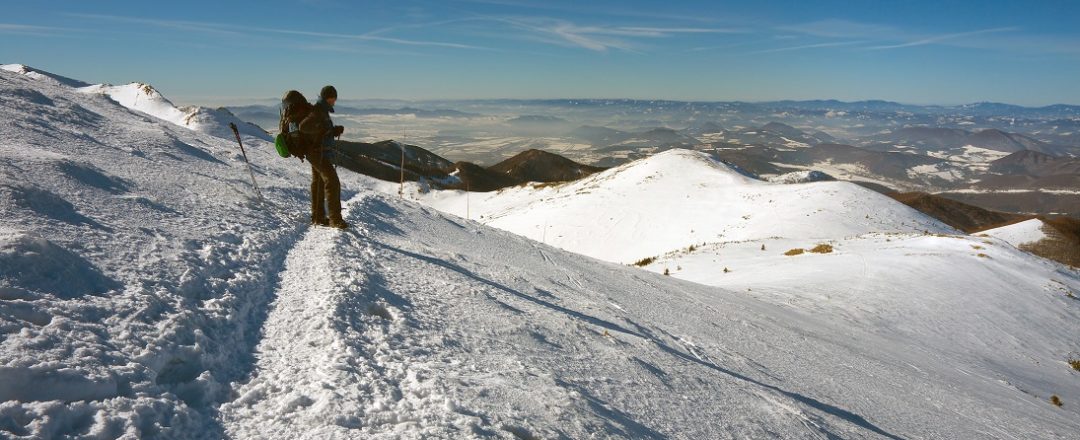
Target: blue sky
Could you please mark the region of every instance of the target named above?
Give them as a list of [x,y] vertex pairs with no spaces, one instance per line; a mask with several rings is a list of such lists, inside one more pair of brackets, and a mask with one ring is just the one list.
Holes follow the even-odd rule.
[[0,63],[21,63],[91,82],[148,82],[179,103],[218,104],[273,97],[292,87],[311,93],[327,82],[337,86],[343,98],[455,99],[482,98],[630,98],[691,100],[884,99],[910,103],[952,104],[991,100],[1025,105],[1080,104],[1080,1],[789,1],[723,1],[400,0],[396,1],[288,0],[243,3],[193,0],[169,2],[103,0],[99,1],[4,1],[0,22]]

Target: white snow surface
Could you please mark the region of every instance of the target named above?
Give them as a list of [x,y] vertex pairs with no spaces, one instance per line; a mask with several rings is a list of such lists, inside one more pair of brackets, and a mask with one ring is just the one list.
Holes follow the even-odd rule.
[[125,107],[177,125],[231,140],[235,136],[229,127],[230,122],[236,124],[241,134],[255,137],[267,141],[273,139],[266,131],[255,125],[241,120],[224,108],[213,109],[197,106],[177,107],[150,85],[141,83],[131,83],[126,85],[116,86],[105,84],[92,85],[79,88],[80,92],[106,95]]
[[1037,242],[1047,237],[1043,229],[1046,225],[1042,220],[1035,218],[997,228],[987,230],[982,233],[1002,240],[1014,246],[1018,247],[1025,244],[1029,244]]
[[[540,194],[562,210],[575,207],[567,190],[615,216],[631,216],[621,227],[685,229],[638,249],[644,253],[680,246],[690,227],[723,240],[755,237],[808,246],[820,239],[838,241],[835,253],[782,256],[786,243],[759,250],[757,242],[715,242],[719,248],[741,253],[725,287],[706,286],[568,252],[383,193],[396,186],[343,173],[349,231],[306,227],[307,165],[277,157],[269,144],[252,135],[243,139],[269,207],[256,202],[237,146],[225,139],[138,114],[104,96],[5,69],[0,75],[0,394],[0,437],[7,438],[1024,438],[1073,438],[1080,429],[1080,378],[1064,361],[1080,339],[1080,302],[1065,295],[1080,293],[1078,273],[990,240],[970,238],[845,183],[777,185],[753,181],[703,157],[669,153],[561,188],[507,190],[506,195]],[[647,233],[596,234],[624,254],[637,249],[618,240]],[[594,230],[620,226],[593,214]],[[656,210],[632,216],[632,207],[656,205]],[[974,245],[985,246],[989,258],[971,255]],[[1066,406],[1052,407],[1049,395],[1060,395]],[[550,214],[549,226],[570,219]],[[700,197],[678,197],[689,188]]]
[[410,192],[410,197],[441,210],[461,216],[469,216],[485,224],[509,231],[568,250],[612,262],[629,263],[678,249],[709,242],[758,240],[773,237],[835,238],[874,232],[916,232],[957,233],[954,229],[876,192],[848,182],[819,182],[800,184],[776,184],[751,178],[701,152],[677,149],[667,151],[566,184],[514,187],[495,192],[471,194],[468,201],[463,191]]

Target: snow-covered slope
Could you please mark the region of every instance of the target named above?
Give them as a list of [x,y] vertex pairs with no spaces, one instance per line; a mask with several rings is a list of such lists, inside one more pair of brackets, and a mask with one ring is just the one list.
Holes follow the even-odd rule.
[[229,382],[243,379],[279,269],[290,245],[300,236],[309,170],[297,162],[279,159],[267,143],[247,135],[244,140],[264,194],[279,208],[262,208],[255,198],[236,142],[202,133],[132,111],[104,95],[79,92],[85,84],[61,81],[32,69],[14,73],[0,70],[0,393],[0,437],[53,438],[82,435],[86,438],[143,437],[214,437],[214,407],[229,396]]
[[241,134],[268,141],[272,139],[266,131],[255,125],[241,120],[224,108],[213,109],[197,106],[177,107],[150,85],[137,82],[119,86],[105,84],[91,85],[79,88],[80,92],[105,95],[125,107],[171,123],[226,139],[233,139],[234,135],[229,127],[230,122],[236,124]]
[[1046,233],[1043,230],[1045,223],[1041,220],[1036,218],[1013,224],[984,231],[982,233],[1002,240],[1014,246],[1018,247],[1025,244],[1033,244],[1047,237]]
[[447,191],[420,193],[410,190],[410,197],[441,210],[463,216],[568,250],[614,262],[627,263],[704,243],[759,240],[771,237],[797,237],[807,239],[828,239],[874,232],[915,232],[954,233],[953,229],[885,196],[848,182],[818,182],[806,184],[773,184],[748,177],[703,153],[687,150],[671,150],[567,184],[517,187],[489,193],[471,194]]
[[185,125],[186,114],[178,108],[150,85],[141,83],[129,83],[131,84],[117,86],[106,84],[90,85],[79,90],[85,93],[94,93],[106,95],[123,106],[181,126]]
[[[927,235],[920,229],[948,230],[895,207],[874,204],[876,223],[841,219],[842,213],[865,213],[847,186],[825,186],[824,194],[851,205],[809,214],[844,223],[820,233],[859,233],[865,248],[787,257],[772,245],[760,267],[789,260],[804,273],[802,281],[775,269],[730,289],[711,287],[570,253],[382,193],[393,185],[343,174],[348,218],[356,227],[346,232],[304,226],[307,168],[276,157],[267,143],[245,138],[260,184],[274,205],[265,210],[254,201],[237,148],[225,140],[132,112],[108,98],[23,75],[0,71],[0,372],[0,437],[21,438],[929,438],[1070,438],[1080,429],[1080,378],[1064,361],[1080,339],[1080,303],[1065,294],[1080,292],[1078,275],[987,238],[980,258],[968,237]],[[740,187],[739,208],[800,199],[765,188],[792,188],[801,198],[820,194],[796,185],[768,185],[723,172],[706,190]],[[716,215],[747,236],[760,233],[735,214]],[[791,220],[789,239],[805,240],[816,229]],[[703,160],[698,170],[683,163],[685,177],[703,177],[717,165]],[[612,205],[632,203],[597,185],[590,188]],[[629,167],[621,172],[658,181],[683,174],[642,173]],[[886,264],[859,265],[878,253]],[[951,279],[950,266],[974,273]],[[1059,395],[1065,406],[1051,406],[1049,395]],[[921,221],[919,233],[901,223]]]
[[0,70],[28,76],[37,80],[59,85],[65,85],[71,87],[85,87],[90,85],[82,81],[69,78],[33,68],[22,64],[1,64]]

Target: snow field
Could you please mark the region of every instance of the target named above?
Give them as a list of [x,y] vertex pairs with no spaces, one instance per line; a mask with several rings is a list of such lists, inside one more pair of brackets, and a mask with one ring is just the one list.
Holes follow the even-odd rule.
[[[258,135],[243,138],[270,207],[257,204],[232,134],[181,126],[124,106],[108,96],[77,91],[86,84],[26,68],[4,68],[0,78],[0,319],[0,437],[25,438],[1073,438],[1080,429],[1080,381],[1064,360],[1080,340],[1077,272],[1019,251],[998,238],[966,237],[916,212],[859,187],[835,182],[777,185],[755,181],[695,153],[669,152],[567,185],[518,188],[471,197],[473,222],[398,198],[395,185],[342,174],[352,231],[306,227],[308,166],[279,158]],[[465,203],[458,192],[409,196],[454,214]],[[833,252],[784,256],[786,249],[811,247],[830,242]],[[644,270],[624,264],[648,256],[658,258]],[[1050,394],[1060,395],[1065,407],[1050,406]]]

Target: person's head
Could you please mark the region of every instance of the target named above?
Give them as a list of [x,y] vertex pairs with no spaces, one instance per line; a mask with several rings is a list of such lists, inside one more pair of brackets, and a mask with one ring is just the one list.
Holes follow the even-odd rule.
[[332,107],[336,102],[337,96],[337,92],[335,87],[331,85],[327,85],[322,88],[319,97]]

